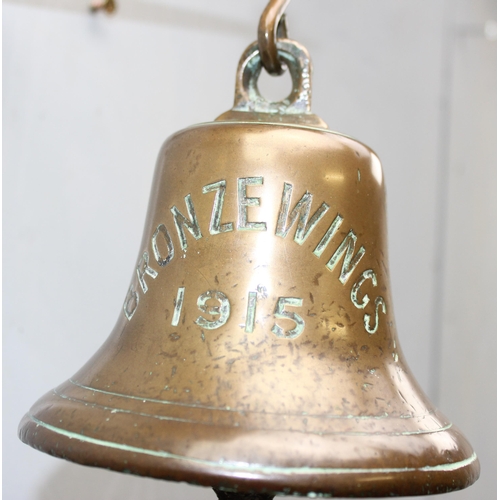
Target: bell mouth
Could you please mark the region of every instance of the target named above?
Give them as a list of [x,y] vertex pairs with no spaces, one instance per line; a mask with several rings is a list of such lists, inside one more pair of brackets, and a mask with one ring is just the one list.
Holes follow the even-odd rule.
[[[116,471],[237,491],[247,491],[314,496],[405,496],[443,493],[464,488],[473,483],[479,475],[479,463],[475,454],[458,429],[437,412],[407,418],[373,415],[339,417],[245,412],[223,408],[209,408],[117,394],[84,386],[75,381],[68,381],[38,401],[20,423],[19,433],[22,441],[46,453],[85,465],[109,468]],[[304,433],[305,424],[310,430]]]

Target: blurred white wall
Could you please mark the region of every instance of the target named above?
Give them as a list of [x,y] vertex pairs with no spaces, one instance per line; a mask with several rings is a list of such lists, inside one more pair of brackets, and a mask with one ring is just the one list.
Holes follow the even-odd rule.
[[[146,479],[78,466],[41,454],[17,440],[17,423],[37,398],[72,375],[93,354],[110,332],[122,305],[136,258],[156,155],[164,138],[183,127],[212,119],[232,106],[235,69],[242,50],[256,38],[256,26],[266,0],[148,0],[117,0],[119,9],[114,16],[90,15],[84,0],[6,0],[3,5],[3,382],[3,492],[5,500],[215,499],[209,489]],[[472,488],[446,496],[451,500],[496,498],[496,199],[496,2],[492,0],[293,0],[287,11],[290,36],[307,46],[314,61],[313,108],[332,128],[369,144],[382,159],[387,183],[392,290],[401,345],[415,374],[424,389],[471,441],[481,460],[482,476]],[[271,97],[284,97],[290,82],[268,78],[263,83]]]

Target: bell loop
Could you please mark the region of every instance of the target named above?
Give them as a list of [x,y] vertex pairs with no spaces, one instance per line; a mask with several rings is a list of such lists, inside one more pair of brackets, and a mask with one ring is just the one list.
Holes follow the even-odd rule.
[[322,119],[311,112],[311,105],[312,87],[311,83],[312,71],[312,65],[310,55],[305,47],[293,40],[284,39],[277,42],[279,56],[289,69],[292,81],[292,91],[285,99],[275,102],[269,101],[261,95],[258,86],[258,80],[262,69],[263,63],[257,42],[252,43],[243,53],[239,62],[236,77],[234,105],[232,109],[218,117],[216,121],[252,121],[269,122],[292,123],[323,128],[327,128],[326,124]]
[[254,43],[247,48],[240,61],[237,73],[237,80],[236,84],[234,110],[243,111],[253,111],[267,113],[296,114],[303,114],[310,113],[311,105],[311,64],[310,57],[306,49],[295,41],[287,40],[281,40],[277,44],[280,59],[286,64],[289,69],[292,80],[292,91],[288,97],[279,102],[269,102],[260,93],[257,83],[262,67],[262,59],[258,47],[258,43]]

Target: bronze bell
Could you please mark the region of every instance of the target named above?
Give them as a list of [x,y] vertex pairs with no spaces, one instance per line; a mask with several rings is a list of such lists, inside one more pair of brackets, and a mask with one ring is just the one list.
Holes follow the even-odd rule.
[[234,107],[211,123],[193,126],[170,136],[159,153],[144,233],[131,283],[114,330],[98,352],[76,375],[40,399],[23,419],[19,429],[21,440],[37,449],[74,462],[141,475],[214,487],[223,498],[224,492],[349,497],[421,495],[446,492],[468,487],[479,475],[479,461],[463,434],[426,398],[407,367],[397,336],[389,284],[384,183],[381,163],[369,146],[332,131],[311,111],[311,63],[306,49],[296,42],[284,38],[276,43],[280,60],[289,67],[294,89],[287,99],[273,104],[261,97],[256,84],[262,65],[257,42],[246,49],[238,66]]

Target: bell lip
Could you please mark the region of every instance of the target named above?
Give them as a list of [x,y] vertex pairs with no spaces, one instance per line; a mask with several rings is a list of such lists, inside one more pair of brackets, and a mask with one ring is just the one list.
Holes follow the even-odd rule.
[[[353,470],[312,470],[307,471],[249,467],[237,466],[223,468],[220,463],[186,463],[182,457],[165,458],[160,461],[157,457],[147,456],[138,467],[133,461],[134,450],[114,449],[92,443],[79,443],[79,448],[76,452],[72,446],[78,438],[56,434],[55,446],[28,444],[55,457],[60,458],[83,465],[102,468],[128,474],[186,483],[236,492],[251,492],[314,497],[366,497],[415,496],[446,493],[467,488],[478,479],[480,470],[479,461],[475,453],[463,461],[438,467],[423,467],[419,469],[383,469],[371,471]],[[20,430],[26,434],[36,432],[44,437],[45,443],[49,442],[55,433],[49,429],[41,427],[27,414],[23,420]]]
[[[37,402],[21,421],[19,427],[19,436],[22,441],[36,449],[57,457],[84,465],[110,469],[119,472],[242,492],[255,492],[316,497],[359,497],[410,496],[445,493],[466,488],[475,482],[479,476],[480,466],[478,458],[470,445],[456,426],[440,432],[463,442],[459,452],[448,462],[431,465],[422,460],[418,467],[395,463],[377,467],[336,467],[303,465],[299,466],[267,465],[259,462],[212,460],[169,451],[159,442],[152,447],[141,447],[104,436],[90,435],[89,429],[82,429],[80,433],[66,429],[55,422],[47,423],[47,417],[59,406],[50,391]],[[177,435],[178,426],[170,430],[170,434]],[[100,412],[98,408],[87,407],[90,412]],[[289,433],[285,433],[286,438],[294,437]],[[191,427],[190,432],[199,433],[200,429],[194,431]],[[262,439],[257,432],[256,437]]]
[[327,128],[315,127],[310,125],[291,123],[286,123],[272,122],[249,120],[245,121],[229,120],[214,120],[216,121],[203,122],[191,125],[180,130],[171,135],[170,137],[176,136],[190,130],[208,126],[231,125],[246,125],[259,126],[263,125],[284,128],[289,128],[302,129],[316,132],[327,133],[331,135],[337,136],[351,140],[363,146],[372,153],[380,160],[380,159],[376,152],[369,146],[365,143],[349,135]]

